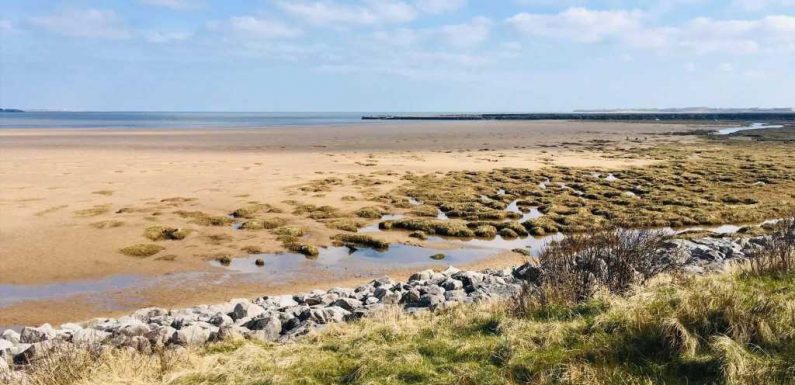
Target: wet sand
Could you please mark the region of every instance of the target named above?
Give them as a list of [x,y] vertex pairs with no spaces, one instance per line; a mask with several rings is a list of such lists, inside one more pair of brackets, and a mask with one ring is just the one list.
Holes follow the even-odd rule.
[[[536,122],[443,122],[379,123],[344,126],[274,128],[235,130],[110,130],[34,129],[0,130],[0,212],[0,285],[36,285],[104,279],[116,276],[160,277],[167,281],[182,274],[224,274],[223,270],[207,263],[218,255],[244,256],[241,246],[257,246],[264,252],[281,251],[281,245],[271,234],[186,224],[184,219],[173,214],[177,210],[199,211],[222,216],[254,200],[284,209],[290,223],[308,228],[308,241],[321,246],[330,245],[329,236],[338,233],[315,221],[289,214],[290,207],[282,202],[290,198],[317,205],[329,205],[348,211],[375,204],[361,199],[365,192],[386,192],[397,186],[405,172],[425,173],[455,170],[485,170],[503,167],[537,168],[550,165],[593,166],[614,169],[641,164],[645,161],[607,159],[589,146],[597,141],[624,143],[627,136],[648,139],[640,145],[693,138],[661,134],[692,129],[689,125],[638,123],[540,121]],[[227,281],[220,285],[203,278],[186,285],[156,284],[150,287],[118,291],[112,305],[79,294],[66,304],[59,300],[24,301],[0,309],[0,325],[61,322],[117,313],[143,306],[183,306],[238,297],[348,284],[386,273],[397,276],[416,270],[393,266],[375,271],[336,272],[295,282]],[[143,229],[155,224],[191,227],[193,232],[186,240],[161,242],[166,249],[153,258],[133,258],[117,252],[128,244],[149,243],[142,235]],[[333,175],[347,182],[323,194],[301,194],[297,189],[301,184]],[[361,175],[378,179],[378,184],[364,188],[348,182]],[[504,255],[487,259],[494,265],[515,262],[516,255]],[[404,234],[384,234],[389,241],[408,241]],[[343,200],[344,195],[359,197],[357,201]]]

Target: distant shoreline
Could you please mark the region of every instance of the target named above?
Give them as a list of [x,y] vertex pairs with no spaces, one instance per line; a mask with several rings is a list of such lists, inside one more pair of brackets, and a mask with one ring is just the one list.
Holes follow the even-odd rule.
[[644,113],[640,112],[582,112],[578,113],[535,113],[477,114],[431,115],[363,115],[361,120],[443,120],[447,121],[466,120],[573,120],[598,121],[712,121],[795,121],[795,112],[689,112],[685,113],[675,112]]

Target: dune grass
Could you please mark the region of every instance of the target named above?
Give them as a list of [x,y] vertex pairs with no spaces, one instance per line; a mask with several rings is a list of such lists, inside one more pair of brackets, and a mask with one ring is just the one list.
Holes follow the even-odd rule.
[[795,273],[765,275],[734,273],[682,280],[661,276],[623,297],[601,293],[577,305],[554,307],[527,313],[515,312],[511,303],[486,303],[457,307],[439,313],[410,316],[392,308],[372,318],[345,325],[333,325],[294,344],[274,345],[251,341],[229,341],[199,349],[180,350],[144,356],[130,351],[108,351],[92,358],[71,357],[68,361],[81,363],[80,369],[61,370],[55,365],[32,372],[37,384],[329,384],[795,384],[795,328],[791,327],[795,314]]

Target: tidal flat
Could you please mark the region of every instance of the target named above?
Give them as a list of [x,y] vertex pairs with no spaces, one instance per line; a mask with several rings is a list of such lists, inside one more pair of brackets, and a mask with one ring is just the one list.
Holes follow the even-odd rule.
[[[16,287],[105,281],[116,276],[134,276],[149,284],[138,287],[101,288],[91,295],[27,299],[3,307],[0,326],[80,320],[146,306],[179,306],[356,282],[388,273],[400,279],[400,274],[451,262],[438,256],[462,247],[460,241],[484,248],[457,266],[505,266],[527,257],[518,252],[540,235],[584,231],[612,223],[654,227],[688,227],[756,223],[779,216],[795,206],[794,144],[779,140],[757,140],[764,130],[755,130],[752,137],[712,138],[699,132],[727,127],[721,125],[596,122],[447,122],[402,126],[386,124],[350,127],[323,127],[256,130],[5,130],[0,133],[0,175],[5,183],[0,196],[3,217],[0,244],[0,283]],[[410,250],[414,263],[407,267],[404,259],[356,259],[380,256],[371,246]],[[260,259],[271,275],[241,276],[233,269]],[[286,257],[296,259],[289,270],[277,271]],[[424,246],[427,258],[415,253]]]

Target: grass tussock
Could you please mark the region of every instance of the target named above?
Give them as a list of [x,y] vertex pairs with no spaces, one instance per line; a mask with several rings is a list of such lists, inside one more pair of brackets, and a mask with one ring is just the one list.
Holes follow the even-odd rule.
[[235,221],[231,218],[226,216],[216,216],[212,215],[199,211],[191,211],[179,210],[174,213],[183,218],[189,219],[191,224],[192,223],[204,226],[227,226],[231,225]]
[[363,247],[367,247],[379,250],[387,250],[389,247],[389,242],[383,241],[366,234],[337,234],[332,238],[338,246],[346,246],[354,248]]
[[32,373],[38,384],[72,385],[159,384],[520,384],[606,385],[611,384],[723,384],[730,385],[792,384],[795,367],[795,330],[791,325],[795,304],[795,274],[768,276],[729,274],[684,280],[660,277],[625,296],[600,295],[575,305],[561,307],[558,312],[541,312],[518,315],[511,311],[511,305],[490,303],[460,306],[437,313],[411,316],[390,309],[372,318],[345,325],[333,325],[294,344],[272,345],[249,341],[229,341],[202,348],[144,355],[128,350],[94,353],[76,352]]
[[282,210],[273,206],[269,204],[257,203],[253,203],[243,207],[239,208],[233,211],[231,215],[236,218],[241,218],[250,219],[254,218],[257,214],[264,213],[282,213]]
[[251,219],[246,221],[241,224],[240,228],[243,230],[271,230],[283,226],[287,223],[286,219],[278,217],[272,217],[274,218],[256,219]]
[[442,220],[418,218],[403,218],[405,219],[390,220],[379,223],[379,227],[383,230],[399,229],[413,231],[421,231],[427,234],[455,237],[460,237],[471,238],[475,236],[475,232],[468,228],[466,222],[451,220]]
[[126,246],[118,251],[123,254],[128,256],[141,258],[153,256],[154,255],[165,249],[164,247],[159,245],[153,244],[135,244],[137,245]]
[[144,232],[144,237],[152,241],[175,240],[183,240],[190,234],[190,230],[164,226],[151,226],[146,228]]

